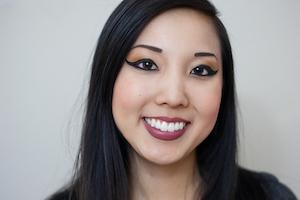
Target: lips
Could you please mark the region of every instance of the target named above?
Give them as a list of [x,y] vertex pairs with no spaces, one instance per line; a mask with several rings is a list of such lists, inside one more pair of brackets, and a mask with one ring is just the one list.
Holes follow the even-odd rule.
[[186,128],[190,122],[186,120],[179,118],[159,117],[144,117],[144,124],[147,131],[154,137],[161,140],[174,140],[180,137],[185,133],[186,129]]

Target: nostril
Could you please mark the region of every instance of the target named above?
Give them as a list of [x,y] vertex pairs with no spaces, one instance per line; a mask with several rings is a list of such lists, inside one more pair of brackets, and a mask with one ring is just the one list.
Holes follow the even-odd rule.
[[174,90],[169,89],[161,92],[156,96],[156,103],[159,105],[167,105],[171,107],[184,107],[188,106],[189,99],[188,98],[186,94],[182,91],[173,89]]

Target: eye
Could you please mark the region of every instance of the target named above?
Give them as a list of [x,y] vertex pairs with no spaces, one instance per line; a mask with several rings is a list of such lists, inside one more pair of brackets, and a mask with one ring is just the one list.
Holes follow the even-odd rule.
[[131,62],[126,59],[126,62],[130,65],[134,67],[139,69],[148,71],[157,70],[158,68],[156,64],[150,59],[143,59],[133,62]]
[[214,70],[210,67],[206,65],[200,65],[192,69],[191,74],[198,76],[211,76],[215,75],[218,71],[219,70]]

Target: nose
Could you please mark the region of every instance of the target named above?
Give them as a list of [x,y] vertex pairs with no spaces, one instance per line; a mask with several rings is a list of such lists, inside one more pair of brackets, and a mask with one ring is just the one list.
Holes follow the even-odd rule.
[[170,107],[184,107],[188,106],[189,102],[188,95],[187,97],[184,81],[185,80],[179,76],[181,75],[173,74],[170,74],[163,76],[160,81],[157,85],[158,92],[156,96],[156,103],[159,105],[167,105]]

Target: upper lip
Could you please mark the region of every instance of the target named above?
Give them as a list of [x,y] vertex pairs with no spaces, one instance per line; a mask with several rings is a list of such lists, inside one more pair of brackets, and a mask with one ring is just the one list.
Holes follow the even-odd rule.
[[157,119],[162,121],[169,122],[182,122],[189,123],[190,121],[183,119],[179,117],[174,117],[158,116],[154,117],[150,116],[152,117],[143,117],[146,118]]

